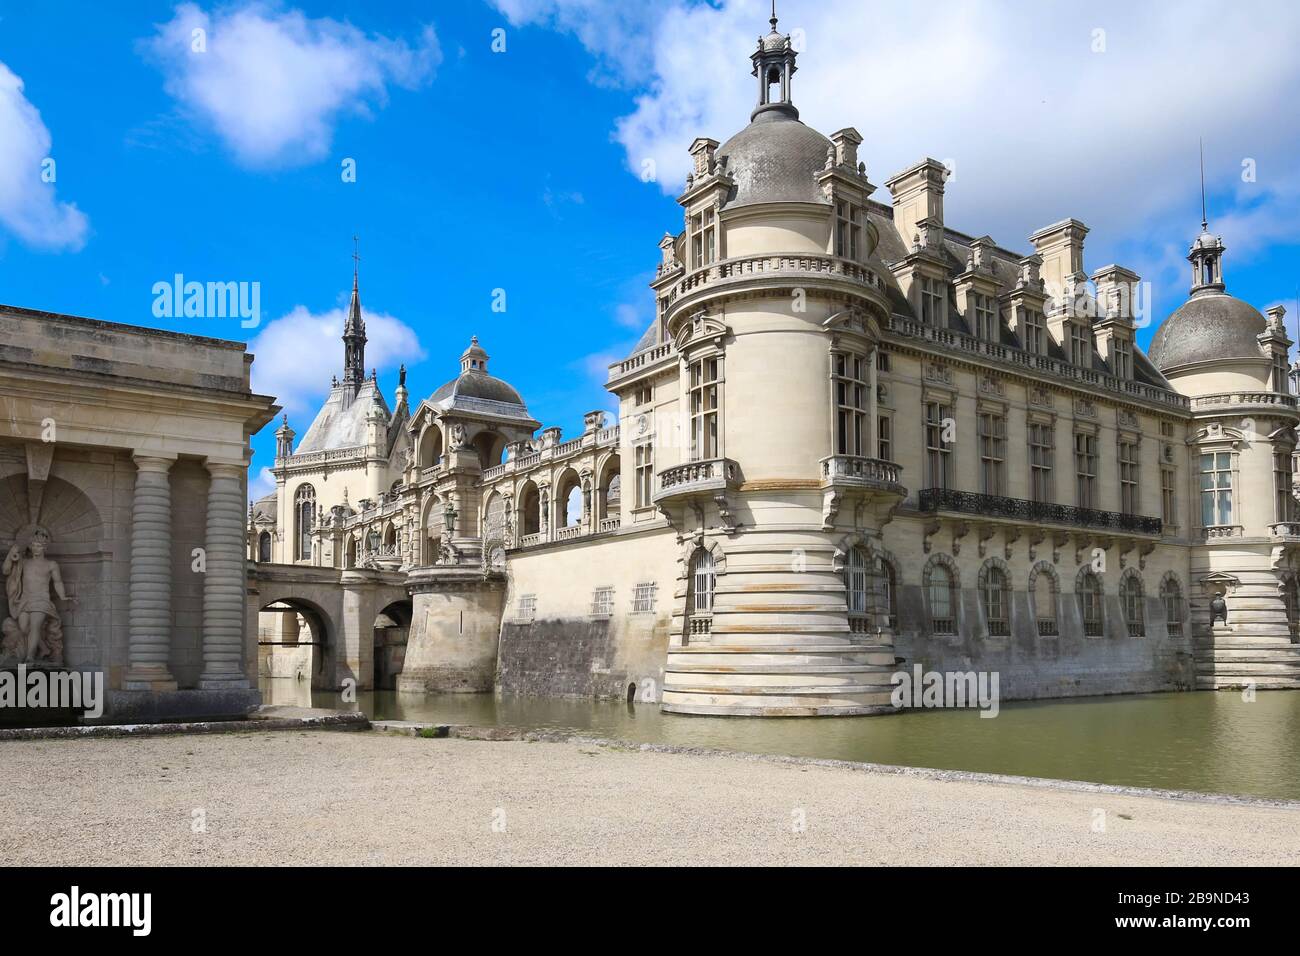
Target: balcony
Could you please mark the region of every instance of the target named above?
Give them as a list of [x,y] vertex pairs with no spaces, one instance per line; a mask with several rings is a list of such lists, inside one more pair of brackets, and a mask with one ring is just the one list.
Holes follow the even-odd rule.
[[1037,525],[1050,524],[1097,531],[1157,536],[1163,531],[1160,518],[1119,513],[946,489],[930,488],[920,491],[918,509],[922,512],[954,512],[989,519],[1003,519]]
[[900,465],[880,459],[843,455],[836,455],[821,459],[821,475],[823,484],[840,485],[853,489],[875,490],[904,493],[900,480]]
[[1285,541],[1300,541],[1300,522],[1281,522],[1269,525],[1269,532],[1271,537]]
[[702,494],[724,492],[737,486],[739,482],[737,464],[729,459],[718,458],[691,462],[666,469],[658,474],[658,488],[653,497],[655,504]]

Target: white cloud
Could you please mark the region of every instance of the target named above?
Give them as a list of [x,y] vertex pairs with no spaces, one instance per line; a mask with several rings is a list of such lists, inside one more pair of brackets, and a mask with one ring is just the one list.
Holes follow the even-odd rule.
[[411,89],[426,81],[442,58],[433,27],[425,27],[414,45],[380,36],[368,36],[350,24],[326,18],[308,19],[300,10],[283,10],[255,2],[209,13],[191,2],[176,6],[172,20],[156,27],[156,35],[140,42],[141,49],[163,69],[167,91],[188,111],[212,126],[240,161],[251,166],[292,165],[318,160],[329,151],[336,121],[345,113],[369,115],[372,106],[385,104],[389,83]]
[[43,162],[51,157],[52,138],[37,109],[25,98],[23,81],[0,61],[0,224],[25,243],[38,248],[77,250],[84,244],[88,228],[88,218],[72,203],[58,201],[56,197],[57,163],[53,168],[56,180],[48,183],[43,176]]
[[276,480],[270,468],[263,467],[249,480],[248,495],[251,501],[255,501],[270,494],[276,490]]
[[[1300,7],[1288,0],[1232,5],[1213,0],[1150,5],[1123,0],[1030,8],[993,0],[940,1],[921,10],[913,2],[865,3],[856,0],[778,4],[782,31],[800,31],[803,46],[792,94],[805,122],[825,132],[854,125],[864,137],[861,153],[881,201],[890,202],[883,180],[925,155],[956,165],[946,196],[946,221],[953,227],[1026,251],[1031,231],[1071,215],[1091,225],[1089,263],[1099,265],[1125,253],[1134,268],[1157,264],[1145,240],[1172,241],[1182,249],[1199,228],[1197,138],[1206,135],[1207,177],[1221,208],[1211,208],[1212,225],[1239,254],[1264,237],[1297,239],[1300,189],[1283,178],[1300,143],[1300,124],[1293,122],[1300,75],[1293,39],[1300,31]],[[544,24],[576,35],[599,60],[625,67],[624,80],[644,88],[633,111],[615,124],[631,172],[640,175],[644,159],[654,159],[664,193],[678,193],[689,165],[688,144],[701,134],[724,140],[746,124],[757,95],[748,60],[759,34],[767,31],[768,4],[747,0],[724,0],[714,5],[675,0],[656,9],[638,33],[616,34],[626,15],[583,0],[495,0],[514,22]],[[1247,223],[1222,205],[1227,195],[1256,202]],[[1241,183],[1241,160],[1257,160],[1258,183]]]
[[[252,368],[254,392],[275,396],[291,419],[314,415],[329,387],[331,374],[341,375],[343,360],[342,332],[347,311],[340,307],[317,315],[300,305],[286,315],[267,324],[248,347],[255,357]],[[411,364],[426,357],[415,330],[398,319],[381,312],[365,311],[367,374],[372,367],[381,373],[395,369],[399,363]],[[297,424],[296,431],[302,435],[309,421]],[[385,392],[391,397],[392,387]]]

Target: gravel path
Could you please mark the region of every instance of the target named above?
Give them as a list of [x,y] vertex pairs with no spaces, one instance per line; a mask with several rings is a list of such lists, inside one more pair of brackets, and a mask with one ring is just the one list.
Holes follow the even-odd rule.
[[[951,782],[731,757],[644,752],[579,744],[424,739],[363,732],[261,732],[204,736],[3,742],[6,787],[0,793],[0,859],[12,864],[889,864],[1192,864],[1259,865],[1300,863],[1300,814],[1298,810],[1191,802],[968,782]],[[1097,811],[1104,811],[1105,832],[1094,832]]]

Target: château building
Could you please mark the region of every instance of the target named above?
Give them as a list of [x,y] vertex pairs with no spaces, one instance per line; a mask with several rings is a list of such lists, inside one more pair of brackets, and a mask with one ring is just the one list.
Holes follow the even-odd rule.
[[[1159,326],[1147,355],[1136,344],[1142,280],[1123,265],[1085,265],[1086,225],[1072,218],[1040,228],[1014,249],[945,221],[946,168],[927,158],[875,185],[858,153],[864,138],[852,127],[824,135],[801,122],[792,96],[797,54],[775,20],[750,57],[758,97],[748,125],[723,143],[704,136],[692,143],[681,226],[659,240],[655,318],[631,354],[608,371],[619,420],[592,411],[575,438],[539,424],[475,337],[460,358],[456,376],[413,403],[403,373],[390,404],[364,364],[365,328],[356,278],[346,327],[344,373],[299,442],[286,419],[276,432],[275,493],[251,505],[248,554],[269,577],[276,565],[301,565],[319,588],[344,592],[338,619],[292,596],[259,606],[263,673],[315,656],[313,683],[333,688],[346,679],[409,691],[474,691],[632,698],[686,714],[785,715],[866,714],[890,710],[891,675],[900,668],[999,672],[1004,700],[1254,685],[1300,687],[1296,592],[1300,526],[1291,487],[1298,413],[1281,306],[1263,313],[1227,293],[1225,246],[1205,225],[1191,245],[1189,298]],[[381,585],[403,596],[382,606],[370,594]],[[1227,621],[1212,622],[1210,603],[1223,596]]]

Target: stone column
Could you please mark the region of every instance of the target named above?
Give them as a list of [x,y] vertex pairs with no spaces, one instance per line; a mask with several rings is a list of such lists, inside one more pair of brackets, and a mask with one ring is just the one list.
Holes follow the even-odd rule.
[[243,464],[209,462],[206,467],[210,475],[206,527],[206,564],[203,605],[203,666],[198,686],[205,689],[249,688],[243,665],[246,587],[245,565],[239,544],[243,505]]
[[171,597],[171,503],[169,475],[174,459],[137,455],[133,458],[137,467],[132,510],[132,541],[130,579],[128,667],[122,685],[125,690],[167,691],[178,689],[169,667],[172,620]]

